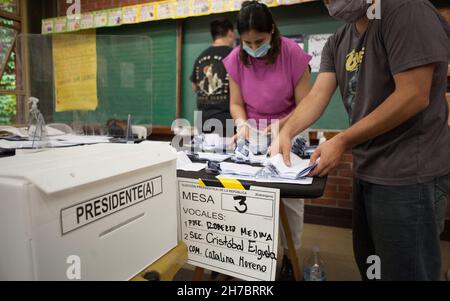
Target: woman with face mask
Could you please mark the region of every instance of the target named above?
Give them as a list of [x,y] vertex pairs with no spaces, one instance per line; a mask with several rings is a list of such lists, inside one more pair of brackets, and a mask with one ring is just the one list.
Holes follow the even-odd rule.
[[[310,90],[310,77],[309,64],[311,57],[301,49],[297,43],[287,38],[281,36],[279,31],[267,6],[256,1],[245,1],[237,18],[237,27],[241,40],[241,46],[234,49],[227,58],[223,61],[229,75],[230,87],[230,111],[235,122],[238,127],[238,133],[235,137],[242,137],[249,138],[249,125],[269,132],[276,122],[281,128],[295,108]],[[297,199],[283,199],[293,236],[294,243],[297,253],[300,249],[303,224],[304,201]],[[284,265],[286,278],[289,274],[289,264],[287,258]],[[283,246],[287,249],[286,239]]]
[[[279,121],[280,129],[298,103],[307,95],[310,89],[310,74],[308,66],[311,57],[300,48],[296,42],[281,36],[270,12],[266,5],[255,1],[244,1],[237,20],[237,27],[241,41],[241,46],[236,48],[223,62],[230,76],[230,111],[236,124],[241,130],[241,135],[249,136],[248,124],[255,124],[261,130],[270,130],[270,125]],[[239,127],[242,123],[245,126]]]

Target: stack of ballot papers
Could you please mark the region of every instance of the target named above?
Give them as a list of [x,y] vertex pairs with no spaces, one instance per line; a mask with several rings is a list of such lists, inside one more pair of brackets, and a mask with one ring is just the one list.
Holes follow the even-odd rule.
[[249,146],[251,153],[256,154],[254,155],[261,154],[267,154],[269,147],[271,144],[271,137],[272,139],[271,133],[268,133],[264,131],[258,130],[257,128],[250,126],[249,141]]
[[206,134],[202,137],[204,137],[203,143],[203,147],[206,149],[212,149],[212,150],[223,147],[223,138],[216,134]]
[[[28,138],[29,136],[30,131],[31,133],[35,131],[35,126],[30,126],[29,130],[27,127],[18,128],[10,126],[0,126],[0,131],[9,133],[13,136],[24,138]],[[65,135],[65,133],[57,129],[47,126],[46,125],[45,129],[47,136],[58,136]]]
[[220,136],[217,134],[201,134],[203,135],[199,135],[195,136],[193,140],[194,146],[204,151],[210,152],[214,152],[216,151],[221,152],[226,149],[228,148],[228,147],[231,143],[231,138],[224,138]]
[[49,137],[48,138],[52,143],[56,143],[66,145],[79,145],[92,144],[105,143],[109,143],[111,138],[106,136],[90,136],[78,135],[66,134],[68,135],[64,135]]
[[249,159],[250,163],[254,164],[258,164],[265,165],[269,159],[270,158],[266,155],[255,155],[252,153],[249,154]]
[[60,147],[65,147],[72,146],[93,144],[106,143],[110,143],[110,138],[105,136],[93,136],[71,135],[61,135],[57,136],[48,136],[46,140],[33,142],[33,141],[26,138],[14,140],[8,139],[0,139],[0,148],[9,149],[25,149],[34,147],[40,145],[43,147],[53,148]]
[[260,183],[276,183],[285,184],[306,185],[311,185],[313,182],[313,178],[309,177],[307,178],[297,179],[295,180],[285,179],[274,177],[262,178],[245,176],[237,175],[221,175],[216,177],[219,179],[233,179],[245,181],[250,181]]
[[198,152],[197,154],[199,159],[202,160],[204,160],[216,162],[222,162],[230,158],[232,156],[230,155],[215,153]]
[[206,168],[206,163],[193,163],[190,159],[186,154],[186,153],[180,151],[180,152],[177,153],[177,170],[198,172]]
[[310,165],[310,159],[304,160],[291,152],[290,158],[291,162],[291,166],[289,167],[285,164],[283,158],[281,154],[277,154],[277,155],[269,159],[269,165],[274,171],[279,178],[286,179],[292,179],[290,180],[300,179],[306,177],[318,164]]
[[233,163],[223,162],[220,165],[221,170],[221,174],[232,175],[238,175],[243,176],[252,177],[256,176],[257,173],[262,170],[262,167],[254,167],[249,165]]

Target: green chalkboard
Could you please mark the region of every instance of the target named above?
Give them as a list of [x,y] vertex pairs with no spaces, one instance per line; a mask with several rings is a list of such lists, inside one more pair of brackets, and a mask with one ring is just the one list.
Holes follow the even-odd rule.
[[[134,124],[149,124],[165,126],[170,126],[176,117],[176,22],[169,20],[108,28],[97,29],[97,63],[98,75],[97,82],[99,106],[95,112],[89,113],[81,113],[83,121],[95,122],[104,124],[110,118],[126,120],[128,114],[132,114]],[[72,121],[73,113],[55,113],[55,120],[62,121]]]
[[[152,80],[151,90],[152,104],[152,124],[170,126],[176,117],[176,45],[177,41],[176,36],[176,22],[171,20],[123,26],[114,28],[104,28],[97,31],[97,35],[141,35],[150,37],[152,42],[152,54],[153,58],[151,63],[139,56],[140,49],[136,49],[132,53],[126,52],[122,53],[124,58],[139,67],[142,72],[135,72],[143,78],[146,76],[151,76]],[[129,103],[131,106],[142,101],[143,92],[139,89],[128,90],[134,94],[129,95],[127,90],[110,88],[104,92],[109,95],[119,93],[122,99]],[[123,104],[120,100],[117,105]],[[150,66],[152,74],[150,75]],[[146,84],[143,80],[142,84]],[[138,109],[141,106],[137,105]]]
[[[287,6],[283,6],[271,9],[273,14],[282,34],[286,36],[299,35],[304,35],[305,39],[305,49],[308,50],[308,35],[314,34],[333,33],[342,23],[336,21],[329,16],[326,9],[320,1],[297,5]],[[198,18],[188,19],[184,24],[183,49],[182,99],[183,105],[182,112],[184,117],[193,123],[193,111],[196,110],[196,96],[192,91],[190,85],[189,78],[195,60],[198,55],[211,44],[211,38],[209,32],[209,24],[213,19],[218,17],[213,15]],[[349,123],[348,118],[341,100],[340,94],[336,92],[331,102],[326,111],[319,121],[311,127],[315,129],[338,130],[347,128]],[[225,16],[235,23],[236,13],[230,13]],[[317,77],[317,73],[312,75],[314,81]]]

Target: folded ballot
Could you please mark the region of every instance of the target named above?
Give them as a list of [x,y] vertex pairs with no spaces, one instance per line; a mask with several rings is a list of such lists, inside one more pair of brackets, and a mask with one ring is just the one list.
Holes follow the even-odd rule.
[[269,159],[269,165],[279,178],[290,179],[300,179],[305,177],[318,165],[316,164],[310,166],[310,160],[308,159],[304,160],[291,152],[290,158],[291,162],[291,166],[289,167],[285,164],[283,158],[281,154],[277,154],[277,155]]
[[232,156],[230,155],[215,153],[199,152],[195,154],[197,154],[199,159],[202,160],[204,160],[216,162],[222,162],[230,158]]
[[197,172],[204,169],[207,165],[204,163],[193,163],[187,155],[186,153],[182,152],[178,152],[177,155],[177,170],[188,171],[192,171]]
[[254,177],[261,169],[262,171],[262,167],[254,167],[249,165],[233,163],[223,162],[220,165],[221,170],[221,174],[232,175],[237,175]]
[[195,148],[201,150],[208,152],[217,152],[221,153],[225,150],[226,150],[228,146],[231,142],[231,138],[224,138],[216,134],[204,134],[200,135],[194,136],[192,143],[193,143]]

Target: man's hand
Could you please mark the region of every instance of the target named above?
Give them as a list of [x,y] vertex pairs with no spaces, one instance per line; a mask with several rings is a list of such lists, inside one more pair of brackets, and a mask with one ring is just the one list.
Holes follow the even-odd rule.
[[281,131],[277,138],[274,141],[270,147],[269,152],[272,157],[278,154],[282,154],[285,164],[290,167],[291,165],[290,159],[290,155],[292,147],[292,139],[289,134],[285,131]]
[[338,135],[330,140],[322,144],[318,147],[314,153],[311,158],[311,165],[315,164],[320,157],[318,165],[308,176],[312,177],[317,176],[322,177],[326,176],[335,168],[336,168],[342,157],[344,153],[348,148],[344,138],[340,135]]

